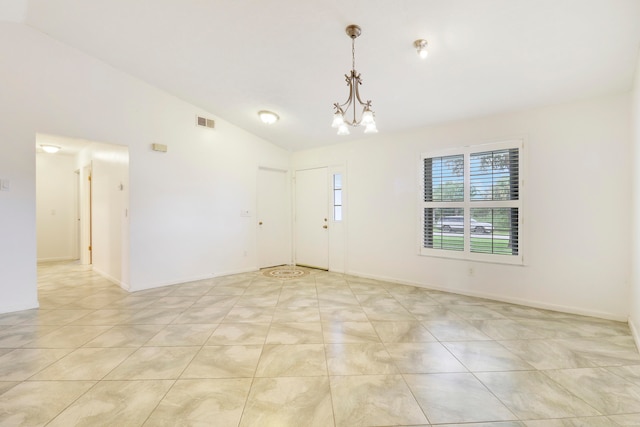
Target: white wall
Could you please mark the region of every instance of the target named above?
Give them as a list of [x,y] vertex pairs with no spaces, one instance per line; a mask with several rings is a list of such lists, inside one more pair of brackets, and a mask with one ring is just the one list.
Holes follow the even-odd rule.
[[[631,175],[628,94],[608,98],[459,122],[403,134],[385,135],[383,117],[378,118],[381,133],[358,141],[293,154],[293,169],[300,169],[310,165],[347,163],[348,202],[347,272],[502,300],[621,320],[627,319],[630,260],[630,181]],[[524,226],[521,232],[521,244],[526,266],[514,266],[418,256],[418,167],[420,153],[435,150],[509,139],[521,136],[525,138]]]
[[46,261],[74,259],[77,251],[76,216],[76,198],[77,176],[74,172],[75,168],[74,156],[55,154],[37,153],[36,158],[36,183],[37,255],[38,261]]
[[[128,286],[134,290],[256,268],[254,220],[240,217],[240,211],[246,209],[255,213],[257,166],[289,169],[289,153],[216,117],[216,130],[201,129],[194,125],[196,114],[213,116],[199,109],[20,24],[0,23],[0,113],[4,119],[0,131],[0,179],[11,179],[11,191],[0,192],[0,217],[12,226],[0,228],[0,313],[37,306],[36,277],[35,190],[35,136],[38,132],[128,146],[130,159],[129,259]],[[151,151],[152,142],[169,145],[167,154]]]
[[639,54],[636,68],[632,98],[631,128],[632,134],[632,153],[633,175],[632,211],[633,219],[632,233],[631,268],[630,311],[629,323],[635,338],[636,344],[640,350],[640,169],[640,61],[640,56]]

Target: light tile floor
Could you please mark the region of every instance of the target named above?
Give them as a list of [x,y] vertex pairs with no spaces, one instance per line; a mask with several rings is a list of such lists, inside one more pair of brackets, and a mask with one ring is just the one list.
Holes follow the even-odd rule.
[[261,426],[499,426],[503,427],[608,426],[640,425],[640,357],[626,324],[507,304],[419,288],[311,270],[305,278],[287,280],[272,279],[256,272],[183,284],[130,294],[81,266],[66,262],[39,265],[39,309],[0,315],[0,426]]

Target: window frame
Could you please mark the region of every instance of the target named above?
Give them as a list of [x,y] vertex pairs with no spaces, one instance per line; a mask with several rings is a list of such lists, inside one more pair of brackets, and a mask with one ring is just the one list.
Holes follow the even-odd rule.
[[[342,222],[344,217],[344,194],[343,173],[340,171],[334,172],[331,175],[331,188],[332,210],[332,218],[333,222]],[[340,183],[339,188],[336,184],[336,178],[339,177]],[[340,213],[339,218],[337,214],[338,207]],[[338,193],[340,199],[338,204]]]
[[[524,138],[467,146],[451,149],[437,150],[421,153],[419,167],[419,211],[418,254],[424,256],[459,259],[492,263],[519,265],[524,265],[524,246],[523,242],[525,213],[523,208],[524,204],[524,159],[526,155],[524,151]],[[518,200],[471,200],[471,154],[506,150],[518,148]],[[471,211],[475,208],[518,208],[518,255],[471,252]],[[425,201],[425,159],[452,156],[463,155],[464,175],[463,182],[464,194],[463,201]],[[442,249],[425,247],[425,212],[426,208],[455,208],[462,209],[464,213],[463,250]]]

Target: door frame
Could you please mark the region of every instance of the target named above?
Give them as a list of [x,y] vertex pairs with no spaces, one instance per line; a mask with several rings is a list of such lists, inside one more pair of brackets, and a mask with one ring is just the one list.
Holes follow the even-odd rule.
[[92,164],[90,161],[81,168],[80,180],[81,184],[80,195],[80,203],[81,207],[80,212],[80,240],[81,244],[80,253],[80,264],[85,265],[92,265],[92,177]]

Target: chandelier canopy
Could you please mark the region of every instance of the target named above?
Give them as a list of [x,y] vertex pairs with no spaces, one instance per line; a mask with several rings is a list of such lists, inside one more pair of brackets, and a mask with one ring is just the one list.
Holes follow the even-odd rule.
[[[345,79],[349,89],[349,95],[347,100],[342,104],[337,102],[333,104],[335,110],[333,118],[332,127],[338,129],[338,135],[347,135],[350,133],[348,127],[365,126],[365,133],[377,133],[376,123],[375,122],[370,100],[362,102],[359,92],[359,87],[362,83],[361,76],[355,69],[355,40],[361,33],[361,28],[356,25],[350,25],[345,28],[346,34],[352,39],[352,68],[349,74],[345,74]],[[357,109],[362,106],[362,113],[359,120],[357,118]],[[345,118],[346,113],[352,110],[352,119]]]

